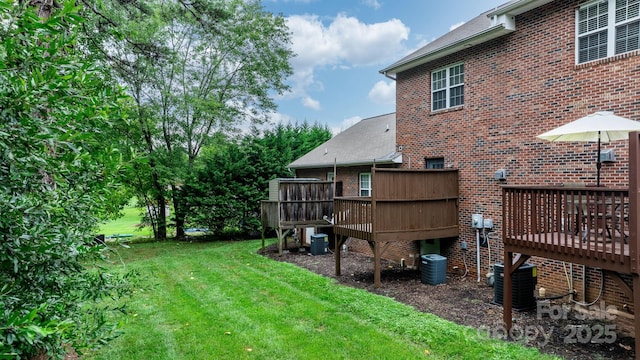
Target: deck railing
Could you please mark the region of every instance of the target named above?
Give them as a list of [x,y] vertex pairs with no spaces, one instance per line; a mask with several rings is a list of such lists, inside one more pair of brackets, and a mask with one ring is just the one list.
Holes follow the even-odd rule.
[[373,192],[371,197],[342,197],[334,199],[335,221],[334,231],[338,235],[379,242],[404,241],[454,237],[459,236],[458,219],[458,172],[454,170],[415,170],[393,169],[375,169],[372,173]]
[[287,228],[298,225],[329,224],[324,218],[329,219],[333,212],[333,200],[334,194],[332,182],[311,180],[307,181],[294,179],[280,179],[280,181],[274,184],[274,189],[269,190],[275,194],[269,194],[276,199],[261,201],[261,215],[263,226],[274,228],[283,226]]
[[579,187],[556,187],[504,186],[503,191],[503,237],[505,246],[515,251],[536,255],[543,255],[561,260],[570,260],[571,256],[590,260],[613,270],[620,268],[629,270],[629,248],[636,245],[629,232],[629,191],[625,189]]
[[372,204],[371,197],[342,197],[334,199],[334,209],[336,212],[334,216],[334,226],[340,228],[341,234],[345,236],[354,237],[366,240],[371,240],[372,226]]

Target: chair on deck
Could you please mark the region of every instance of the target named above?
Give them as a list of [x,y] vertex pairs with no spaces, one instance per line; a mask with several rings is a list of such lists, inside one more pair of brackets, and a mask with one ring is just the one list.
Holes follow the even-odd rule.
[[[594,199],[585,194],[568,193],[566,199],[566,208],[569,221],[575,218],[574,225],[570,227],[574,229],[576,236],[581,229],[583,242],[586,242],[589,228],[594,229],[602,230],[601,236],[612,239],[611,223],[612,217],[611,212],[607,211],[607,204],[598,202]],[[563,187],[580,188],[585,188],[588,186],[584,183],[564,183]]]
[[621,206],[616,206],[611,217],[613,221],[613,228],[616,235],[620,234],[623,238],[625,244],[629,243],[628,242],[629,232],[629,206],[627,202]]
[[[578,235],[582,231],[583,235],[582,236],[584,242],[586,239],[586,222],[589,217],[589,212],[587,200],[587,196],[582,194],[578,194],[571,192],[573,193],[567,193],[565,201],[565,211],[569,225],[567,229],[573,230],[574,235]],[[569,188],[586,188],[586,183],[570,182],[568,183],[563,183],[562,186]]]

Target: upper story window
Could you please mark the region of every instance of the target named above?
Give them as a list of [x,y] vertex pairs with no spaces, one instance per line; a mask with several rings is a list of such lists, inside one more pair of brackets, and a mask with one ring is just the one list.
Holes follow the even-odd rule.
[[577,62],[582,63],[612,56],[639,49],[640,45],[640,0],[602,0],[582,6],[577,11]]
[[371,196],[371,173],[360,173],[359,177],[360,179],[360,190],[359,192],[360,196],[367,196],[365,197]]
[[432,73],[432,81],[431,85],[432,99],[432,111],[459,106],[464,104],[464,64],[457,64],[452,66],[434,71]]

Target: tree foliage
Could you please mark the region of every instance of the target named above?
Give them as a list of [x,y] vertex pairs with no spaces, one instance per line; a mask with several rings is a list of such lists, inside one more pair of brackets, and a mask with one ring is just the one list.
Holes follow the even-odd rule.
[[161,213],[168,198],[172,200],[177,236],[181,236],[188,205],[181,190],[191,177],[193,165],[205,143],[215,134],[237,133],[239,126],[263,122],[275,106],[272,96],[287,89],[284,79],[292,73],[288,60],[292,55],[289,49],[289,33],[283,18],[264,12],[258,1],[251,0],[139,1],[104,3],[102,8],[92,7],[98,15],[88,30],[99,34],[92,43],[104,55],[103,60],[112,66],[119,81],[126,85],[136,104],[137,131],[131,133],[132,147],[135,151],[132,177],[140,198],[160,210],[155,220],[157,237],[164,238],[164,217]]
[[113,329],[105,319],[111,308],[98,302],[105,297],[117,297],[128,290],[125,280],[95,267],[95,260],[103,256],[102,248],[94,247],[93,234],[99,219],[118,210],[122,196],[117,187],[119,153],[112,145],[114,123],[123,121],[126,101],[118,87],[111,83],[102,69],[87,61],[78,50],[77,33],[82,21],[73,2],[66,2],[46,19],[39,18],[35,9],[6,0],[0,0],[0,215],[0,357],[28,357],[44,352],[57,357],[69,346],[79,349],[93,346],[110,337]]
[[258,233],[260,229],[260,201],[266,199],[269,180],[280,177],[292,177],[287,165],[331,138],[331,133],[326,126],[302,124],[301,125],[281,124],[272,129],[268,129],[261,134],[257,132],[243,137],[237,142],[218,138],[216,143],[206,148],[203,155],[197,163],[194,178],[184,190],[190,207],[189,223],[207,227],[217,236],[237,235],[242,236]]

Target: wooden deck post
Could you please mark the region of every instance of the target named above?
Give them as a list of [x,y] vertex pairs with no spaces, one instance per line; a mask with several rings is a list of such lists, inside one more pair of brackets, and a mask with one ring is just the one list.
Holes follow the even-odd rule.
[[291,230],[292,229],[288,229],[284,230],[280,227],[276,229],[277,237],[278,235],[278,240],[279,248],[278,248],[280,257],[283,253],[283,245],[285,242],[285,238]]
[[342,245],[344,242],[345,237],[341,236],[337,234],[334,234],[334,244],[335,250],[334,248],[335,264],[335,272],[336,276],[340,276],[341,274],[341,251]]
[[377,288],[381,287],[381,266],[380,261],[381,263],[380,245],[375,242],[373,242],[374,258],[374,287]]
[[503,320],[505,328],[508,334],[512,327],[512,277],[513,257],[513,253],[509,251],[505,250],[504,262],[503,279]]
[[633,287],[634,320],[635,340],[635,359],[640,360],[640,269],[638,269],[639,261],[638,247],[640,243],[640,157],[640,133],[636,132],[629,133],[629,236],[629,251],[632,275]]
[[633,287],[633,292],[634,314],[634,321],[635,343],[635,359],[640,360],[640,309],[638,308],[640,305],[640,277],[637,273],[632,275]]

